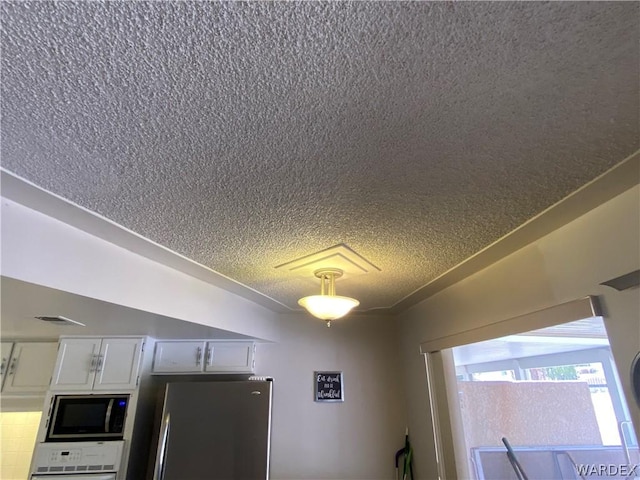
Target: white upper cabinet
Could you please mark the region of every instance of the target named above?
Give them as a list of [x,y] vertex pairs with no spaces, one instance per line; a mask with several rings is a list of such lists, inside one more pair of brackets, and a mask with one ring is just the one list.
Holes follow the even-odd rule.
[[206,345],[206,341],[160,341],[156,343],[155,351],[153,371],[165,373],[178,373],[201,372],[203,368],[203,361]]
[[160,341],[156,343],[153,366],[153,373],[252,373],[254,369],[254,362],[255,344],[251,341],[220,341],[190,340],[188,341]]
[[60,342],[60,346],[51,386],[51,390],[70,391],[106,390],[120,390],[135,389],[137,385],[138,373],[143,345],[143,338],[129,338],[107,337],[105,338],[63,338]]
[[243,373],[248,372],[252,373],[254,370],[254,354],[255,344],[252,342],[209,342],[207,348],[205,366],[204,370],[207,372],[234,372]]
[[96,375],[94,383],[94,390],[115,390],[132,388],[136,387],[142,348],[143,340],[139,338],[104,338],[102,342],[96,370]]
[[51,389],[78,390],[92,390],[97,362],[97,356],[100,350],[101,338],[68,338],[60,341],[60,345],[57,359],[51,384]]
[[[36,394],[43,393],[48,389],[57,353],[57,342],[16,342],[13,346],[10,358],[5,367],[6,377],[2,390],[3,394]],[[6,347],[3,343],[3,361]]]

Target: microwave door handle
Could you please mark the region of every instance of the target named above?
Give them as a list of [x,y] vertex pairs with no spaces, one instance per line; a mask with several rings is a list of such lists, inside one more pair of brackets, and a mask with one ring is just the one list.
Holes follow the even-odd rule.
[[108,405],[105,417],[105,424],[104,422],[105,433],[109,433],[110,429],[110,422],[113,404],[115,399],[111,398]]
[[171,413],[167,412],[163,422],[162,427],[155,465],[153,480],[162,480],[164,477],[166,454],[168,444],[168,440],[170,425],[170,414]]

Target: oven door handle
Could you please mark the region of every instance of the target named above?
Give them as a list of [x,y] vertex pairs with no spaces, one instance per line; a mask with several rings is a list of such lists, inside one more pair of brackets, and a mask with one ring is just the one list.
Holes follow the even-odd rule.
[[112,411],[114,400],[112,397],[109,401],[105,417],[105,421],[104,426],[105,433],[109,433],[110,431],[110,423]]

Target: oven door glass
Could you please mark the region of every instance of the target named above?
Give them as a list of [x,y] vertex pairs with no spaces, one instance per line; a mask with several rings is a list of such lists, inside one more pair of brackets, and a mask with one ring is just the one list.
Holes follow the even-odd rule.
[[86,475],[82,474],[57,475],[53,476],[50,475],[46,476],[42,475],[32,476],[31,480],[116,480],[116,473],[110,473],[108,474],[90,474]]

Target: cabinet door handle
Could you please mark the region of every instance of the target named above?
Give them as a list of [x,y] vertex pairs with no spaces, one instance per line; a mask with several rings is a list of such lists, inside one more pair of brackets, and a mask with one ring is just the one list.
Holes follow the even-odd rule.
[[93,354],[91,358],[91,360],[89,372],[94,372],[96,371],[97,361],[97,355]]
[[7,361],[7,358],[2,358],[0,366],[0,375],[4,375],[5,370]]
[[200,366],[202,357],[202,348],[200,347],[197,348],[196,359],[196,366]]
[[207,348],[205,356],[205,366],[210,366],[212,361],[213,348],[212,347],[208,347],[210,348]]
[[103,355],[98,355],[97,358],[97,363],[96,372],[101,372],[102,370],[103,365],[104,357]]
[[15,371],[17,363],[17,358],[14,357],[11,361],[11,365],[10,363],[8,374],[11,375],[15,373]]

